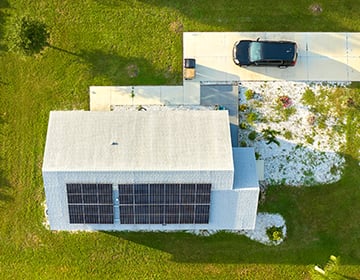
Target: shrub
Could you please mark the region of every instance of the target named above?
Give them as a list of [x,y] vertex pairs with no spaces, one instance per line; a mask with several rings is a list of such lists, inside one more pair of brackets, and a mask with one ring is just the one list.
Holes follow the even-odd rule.
[[283,117],[286,119],[284,120],[288,120],[290,116],[294,115],[296,112],[296,108],[294,107],[287,107],[287,109],[286,107],[284,111],[283,109]]
[[16,18],[12,24],[12,28],[9,32],[7,38],[9,50],[14,51],[20,52],[26,55],[31,55],[36,54],[43,50],[47,46],[49,46],[48,40],[50,36],[45,24],[39,21],[25,17],[20,18]]
[[240,143],[240,147],[247,147],[247,145],[246,141],[242,140]]
[[293,136],[291,131],[285,131],[284,134],[284,138],[288,140],[290,140],[294,137]]
[[258,119],[258,115],[254,112],[250,112],[247,116],[247,119],[248,123],[252,124]]
[[240,129],[246,129],[248,125],[246,124],[248,123],[242,122],[239,124]]
[[279,227],[273,226],[266,229],[266,233],[269,239],[274,242],[281,241],[279,240],[283,239],[283,230],[282,232],[283,227]]
[[315,99],[315,94],[311,89],[307,88],[304,93],[302,97],[302,101],[305,105],[314,106],[316,100]]
[[259,152],[255,152],[255,156],[256,160],[262,159],[261,158],[261,154]]
[[250,100],[254,98],[255,92],[253,90],[249,89],[245,92],[245,96],[247,100]]
[[248,139],[252,141],[254,141],[256,139],[257,135],[256,131],[251,131],[248,135]]
[[306,142],[311,145],[314,143],[314,139],[310,136],[306,136]]
[[239,107],[239,111],[243,112],[247,110],[248,108],[249,107],[245,104],[240,104]]
[[263,136],[267,141],[266,144],[274,143],[279,146],[280,146],[280,142],[277,140],[276,139],[276,135],[280,134],[279,133],[278,131],[267,128],[262,130]]

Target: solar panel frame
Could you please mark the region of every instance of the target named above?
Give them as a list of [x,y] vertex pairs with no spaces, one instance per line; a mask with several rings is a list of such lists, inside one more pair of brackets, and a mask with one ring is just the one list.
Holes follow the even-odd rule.
[[158,184],[143,184],[125,184],[119,185],[119,195],[120,223],[125,224],[179,224],[208,223],[209,219],[210,205],[211,184],[195,184],[191,183],[183,184],[174,183]]
[[[92,224],[113,223],[114,217],[112,190],[112,184],[68,183],[66,186],[68,202],[69,220],[71,224],[77,223],[78,224]],[[101,218],[100,216],[105,216]]]

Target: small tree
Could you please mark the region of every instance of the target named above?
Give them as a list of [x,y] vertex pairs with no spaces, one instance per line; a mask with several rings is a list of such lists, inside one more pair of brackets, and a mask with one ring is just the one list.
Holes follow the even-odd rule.
[[20,52],[26,55],[30,55],[37,54],[47,46],[49,45],[48,40],[50,36],[45,24],[39,21],[25,17],[17,18],[13,23],[7,39],[8,43],[9,50],[13,51]]

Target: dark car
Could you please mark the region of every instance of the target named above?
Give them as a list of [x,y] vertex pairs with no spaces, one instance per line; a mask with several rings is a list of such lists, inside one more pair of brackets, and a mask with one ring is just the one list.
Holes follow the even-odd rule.
[[257,39],[256,41],[250,40],[245,40],[237,41],[234,46],[233,51],[233,57],[234,63],[238,65],[243,67],[250,66],[276,66],[281,68],[285,68],[289,66],[295,66],[298,55],[297,52],[297,45],[295,42],[287,41],[269,41]]

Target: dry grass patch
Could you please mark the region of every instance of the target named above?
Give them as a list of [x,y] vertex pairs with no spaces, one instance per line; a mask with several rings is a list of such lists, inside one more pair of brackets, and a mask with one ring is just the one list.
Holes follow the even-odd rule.
[[178,33],[182,33],[184,29],[183,24],[179,21],[178,20],[176,21],[171,23],[169,27],[169,29],[170,31],[178,34]]
[[137,65],[135,64],[132,64],[128,65],[126,69],[127,71],[127,73],[130,78],[134,78],[138,76],[139,72],[139,69]]
[[323,11],[323,9],[321,5],[317,3],[313,3],[315,4],[311,4],[309,7],[310,12],[315,15],[320,15]]

